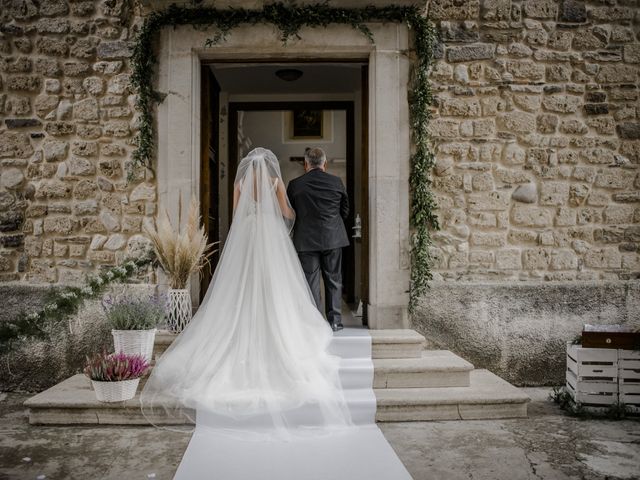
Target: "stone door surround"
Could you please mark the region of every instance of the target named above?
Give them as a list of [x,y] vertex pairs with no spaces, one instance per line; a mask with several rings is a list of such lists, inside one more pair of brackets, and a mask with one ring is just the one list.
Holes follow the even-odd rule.
[[[367,61],[369,66],[369,203],[370,239],[369,324],[371,329],[409,327],[407,312],[410,270],[409,191],[410,151],[409,113],[407,95],[410,62],[406,54],[409,44],[408,30],[403,24],[370,24],[375,40],[372,44],[364,35],[347,26],[333,25],[323,29],[302,29],[300,40],[291,40],[284,46],[276,30],[270,25],[243,26],[233,30],[221,44],[205,48],[205,41],[214,34],[187,26],[163,29],[160,35],[158,75],[156,88],[167,95],[157,110],[158,133],[157,172],[159,208],[166,208],[173,222],[177,220],[178,195],[182,197],[182,204],[186,205],[192,195],[199,199],[200,155],[200,71],[202,61]],[[192,290],[199,288],[198,282],[192,282]],[[193,297],[197,299],[199,292],[193,291]]]

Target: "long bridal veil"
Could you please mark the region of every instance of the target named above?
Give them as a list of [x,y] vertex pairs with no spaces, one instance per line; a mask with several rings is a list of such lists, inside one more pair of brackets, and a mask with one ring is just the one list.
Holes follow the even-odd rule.
[[294,218],[284,191],[278,160],[270,150],[258,148],[251,151],[240,163],[234,184],[237,191],[233,221],[213,278],[201,305],[188,326],[173,342],[157,361],[142,390],[140,398],[142,411],[146,418],[155,425],[180,422],[204,424],[225,430],[262,429],[290,432],[328,430],[350,426],[351,420],[338,375],[339,359],[326,353],[333,331],[316,308],[289,234]]

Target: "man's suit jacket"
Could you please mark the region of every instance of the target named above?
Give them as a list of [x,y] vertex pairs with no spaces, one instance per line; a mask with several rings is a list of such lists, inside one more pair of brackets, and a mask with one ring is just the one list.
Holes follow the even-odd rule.
[[349,212],[349,202],[346,190],[340,178],[318,169],[314,169],[289,182],[287,193],[290,202],[296,214],[295,224],[293,230],[293,242],[297,251],[320,251],[349,246],[349,241],[344,222]]

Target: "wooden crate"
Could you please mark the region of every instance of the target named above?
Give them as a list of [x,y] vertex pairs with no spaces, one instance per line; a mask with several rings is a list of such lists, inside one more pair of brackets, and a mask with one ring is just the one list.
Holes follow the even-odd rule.
[[640,351],[618,349],[619,402],[624,403],[632,412],[640,413]]
[[586,407],[605,407],[617,402],[619,390],[618,383],[618,350],[613,349],[585,348],[567,341],[567,358],[566,387],[574,400]]
[[638,345],[640,345],[640,332],[634,331],[632,327],[620,325],[593,325],[585,324],[581,336],[581,345],[585,348],[603,348],[632,350]]

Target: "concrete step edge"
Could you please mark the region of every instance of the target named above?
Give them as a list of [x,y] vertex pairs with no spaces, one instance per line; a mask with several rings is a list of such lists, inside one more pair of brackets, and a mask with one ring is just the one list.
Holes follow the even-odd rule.
[[376,372],[385,373],[416,373],[439,372],[469,372],[475,368],[472,364],[451,352],[446,350],[424,350],[421,357],[413,358],[387,358],[373,359],[374,368]]

